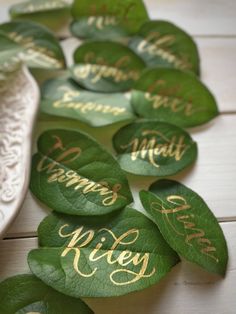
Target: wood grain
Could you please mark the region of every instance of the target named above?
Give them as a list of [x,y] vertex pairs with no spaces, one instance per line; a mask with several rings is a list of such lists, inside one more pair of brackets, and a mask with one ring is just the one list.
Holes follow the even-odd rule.
[[236,21],[235,16],[236,8],[236,4],[235,0],[210,0],[206,1],[202,0],[153,0],[146,0],[145,2],[149,10],[151,19],[161,19],[168,20],[187,30],[191,35],[210,36],[232,36],[236,35]]

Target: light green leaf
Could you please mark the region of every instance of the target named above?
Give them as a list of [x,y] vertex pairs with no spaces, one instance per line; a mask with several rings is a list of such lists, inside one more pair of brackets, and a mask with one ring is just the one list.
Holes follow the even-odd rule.
[[144,207],[154,220],[161,232],[164,238],[175,251],[186,259],[199,265],[208,271],[222,275],[225,274],[228,258],[227,245],[222,231],[215,217],[201,197],[196,193],[178,182],[169,180],[160,180],[151,185],[150,192],[140,191],[140,197]]
[[151,21],[143,24],[137,35],[132,38],[129,45],[135,52],[143,58],[148,66],[175,68],[190,71],[199,74],[199,56],[197,47],[191,36],[173,24],[165,21]]
[[45,285],[45,284],[33,275],[19,275],[7,279],[0,283],[0,313],[3,314],[70,314],[92,314],[93,312],[82,300],[73,298],[62,294]]
[[122,25],[119,24],[114,16],[92,16],[90,17],[82,17],[72,22],[70,29],[73,35],[79,38],[84,39],[110,40],[120,40],[123,38],[128,38],[129,34]]
[[71,68],[72,77],[82,86],[90,90],[101,92],[119,92],[129,90],[139,78],[141,73],[145,66],[144,62],[131,50],[127,47],[119,43],[104,41],[93,41],[82,44],[74,53],[74,60],[76,65]]
[[168,176],[176,174],[194,162],[197,156],[197,146],[188,133],[176,126],[167,123],[154,120],[144,120],[132,123],[120,129],[113,137],[113,145],[118,155],[117,157],[122,169],[130,173],[139,175],[158,176]]
[[30,0],[28,1],[24,1],[20,3],[15,4],[10,7],[10,15],[12,19],[21,20],[31,20],[38,23],[44,25],[53,31],[57,32],[68,25],[71,17],[71,7],[69,1],[63,0],[52,0],[54,1],[46,0]]
[[104,216],[94,217],[82,217],[65,215],[54,213],[46,218],[40,225],[38,230],[41,248],[29,252],[28,260],[30,267],[34,274],[50,286],[67,295],[78,297],[106,297],[123,295],[133,291],[142,290],[159,281],[179,260],[177,254],[167,245],[155,224],[142,214],[131,208],[125,208],[124,210]]
[[130,100],[122,94],[110,94],[98,93],[87,91],[78,86],[74,81],[64,78],[66,79],[55,79],[47,81],[43,86],[41,92],[42,97],[41,102],[41,111],[47,114],[57,116],[69,118],[81,121],[95,127],[104,126],[123,121],[132,120],[135,118],[130,104]]
[[40,137],[38,141],[38,152],[33,156],[30,188],[34,195],[45,204],[57,211],[69,214],[82,215],[102,215],[122,208],[132,202],[132,198],[127,180],[115,159],[93,139],[87,135],[73,130],[60,130],[56,129],[44,132]]
[[133,88],[131,102],[136,113],[142,117],[149,118],[155,118],[161,121],[164,121],[178,125],[182,127],[191,127],[205,123],[218,115],[217,105],[213,95],[211,93],[194,75],[175,69],[151,69],[144,72],[140,79],[135,84]]
[[93,0],[89,0],[83,1],[79,0],[75,0],[72,7],[72,14],[75,19],[83,17],[103,17],[111,19],[117,24],[115,25],[120,25],[126,29],[130,33],[136,33],[140,27],[143,23],[149,20],[148,14],[144,4],[142,0],[96,0],[96,2]]
[[[4,65],[5,53],[8,52],[12,55],[12,60],[7,59],[6,63],[11,63],[17,60],[25,61],[27,65],[31,68],[56,69],[60,69],[65,67],[65,61],[63,53],[58,41],[50,31],[46,28],[38,24],[28,21],[14,21],[6,23],[0,25],[0,34],[4,34],[6,37],[0,36],[0,46],[3,46],[4,52],[0,52],[0,58],[4,58],[0,62],[0,63]],[[7,36],[8,42],[6,39]]]

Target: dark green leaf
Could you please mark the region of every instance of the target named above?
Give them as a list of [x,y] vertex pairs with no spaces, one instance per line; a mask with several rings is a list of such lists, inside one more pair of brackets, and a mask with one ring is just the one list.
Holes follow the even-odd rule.
[[31,176],[31,190],[37,198],[54,210],[65,213],[79,215],[101,215],[122,208],[126,205],[131,203],[132,199],[127,180],[115,159],[103,148],[94,140],[86,134],[71,130],[59,130],[55,129],[44,132],[40,137],[38,141],[38,152],[33,157]]
[[195,161],[197,154],[197,146],[188,133],[176,126],[167,123],[154,120],[145,120],[132,123],[120,129],[113,137],[113,144],[118,156],[118,160],[121,166],[121,168],[130,173],[139,175],[160,176],[168,176],[173,175],[182,170]]
[[95,0],[97,1],[91,0],[82,1],[80,0],[75,0],[72,7],[72,13],[75,18],[86,17],[99,17],[112,18],[116,24],[116,25],[120,25],[126,29],[130,33],[136,33],[140,27],[143,23],[149,20],[148,14],[146,9],[142,0]]
[[137,114],[146,118],[155,118],[159,120],[164,121],[178,125],[182,127],[192,127],[207,122],[218,114],[217,104],[213,96],[210,92],[194,75],[175,69],[151,69],[144,72],[140,79],[135,84],[133,88],[131,102]]
[[70,6],[66,0],[55,0],[51,1],[47,0],[31,0],[15,4],[10,8],[10,15],[12,19],[23,20],[31,20],[38,23],[45,25],[53,31],[57,32],[68,25],[70,18],[70,10],[71,10]]
[[[65,62],[63,53],[58,41],[50,31],[46,28],[38,24],[28,21],[12,21],[14,22],[5,23],[0,25],[0,33],[8,37],[8,43],[4,37],[0,35],[0,46],[3,46],[4,51],[12,54],[12,60],[7,62],[13,62],[16,60],[21,60],[25,61],[28,66],[32,68],[60,69],[65,66]],[[0,58],[4,58],[4,54],[0,51]],[[4,63],[1,61],[0,59],[0,63]]]
[[115,17],[107,16],[93,16],[89,17],[82,17],[74,21],[71,25],[71,31],[73,35],[79,38],[86,39],[110,40],[117,40],[128,37],[129,35],[125,28],[118,24]]
[[54,213],[46,218],[40,225],[38,230],[41,248],[31,251],[28,258],[29,265],[34,274],[50,286],[61,292],[74,297],[103,297],[123,295],[133,291],[141,290],[159,281],[180,260],[175,252],[167,245],[155,224],[142,214],[131,208],[125,208],[124,210],[104,216],[96,217],[84,217],[72,216]]
[[127,47],[119,43],[104,41],[95,41],[83,44],[74,52],[74,58],[76,65],[71,68],[73,78],[82,86],[88,89],[101,92],[117,92],[129,90],[140,76],[141,72],[145,66],[143,61],[131,50]]
[[142,57],[149,66],[177,68],[183,70],[187,70],[199,74],[199,57],[197,47],[191,36],[190,36],[182,30],[173,24],[165,21],[150,21],[143,25],[136,36],[132,38],[129,45],[136,53]]
[[189,261],[196,263],[208,271],[223,275],[225,274],[228,257],[226,242],[222,231],[215,217],[201,197],[193,191],[178,182],[169,180],[160,180],[151,185],[150,192],[140,191],[140,197],[144,207],[153,218],[165,239],[174,250]]
[[76,83],[69,79],[54,79],[46,82],[42,88],[41,111],[51,115],[65,117],[81,121],[95,127],[107,125],[122,121],[133,120],[135,116],[133,114],[129,99],[122,94],[110,94],[98,93],[87,91],[79,87]]
[[82,300],[73,298],[62,294],[45,285],[45,284],[33,275],[19,275],[7,279],[0,283],[0,313],[3,314],[70,314],[92,314],[93,312]]

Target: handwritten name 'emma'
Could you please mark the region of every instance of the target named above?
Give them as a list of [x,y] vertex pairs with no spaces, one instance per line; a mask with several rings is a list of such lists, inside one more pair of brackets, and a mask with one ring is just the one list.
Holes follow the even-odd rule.
[[[108,265],[117,265],[117,269],[110,272],[109,276],[110,280],[114,285],[119,286],[129,285],[145,278],[148,278],[154,275],[156,271],[155,267],[149,270],[150,253],[137,253],[126,249],[128,245],[133,245],[138,241],[139,235],[139,229],[130,229],[118,236],[111,230],[104,228],[97,231],[91,230],[85,230],[81,227],[72,232],[66,232],[69,226],[67,223],[59,229],[59,236],[63,238],[69,238],[70,240],[63,252],[62,251],[61,257],[66,257],[71,251],[74,255],[73,264],[73,268],[77,274],[86,278],[94,276],[99,270],[98,266],[96,266],[96,261],[103,260]],[[87,259],[91,262],[90,265],[94,264],[94,268],[89,272],[85,272],[84,268],[84,264],[81,260],[81,251],[91,243],[95,238],[99,238],[99,233],[103,232],[99,241],[89,254]],[[112,244],[107,248],[112,239]],[[128,269],[130,264],[132,270]],[[126,248],[122,250],[122,246]],[[109,273],[109,266],[107,270]]]
[[173,35],[161,35],[157,32],[151,32],[145,39],[141,41],[137,48],[140,53],[147,53],[151,55],[152,56],[156,56],[160,57],[168,62],[172,64],[177,68],[184,69],[190,69],[193,67],[192,66],[188,59],[185,55],[180,56],[173,53],[170,49],[171,45],[173,45],[176,41],[175,36]]
[[78,91],[72,90],[66,87],[61,86],[60,89],[61,90],[65,91],[61,99],[54,101],[53,106],[53,107],[58,109],[61,108],[66,108],[75,110],[79,110],[80,112],[85,114],[86,113],[90,111],[99,112],[106,114],[113,114],[111,115],[117,116],[123,114],[127,111],[126,108],[122,107],[101,104],[91,101],[87,102],[81,101],[77,98],[81,96],[81,93]]
[[111,78],[117,83],[126,81],[131,80],[135,81],[139,79],[140,75],[140,71],[133,69],[129,69],[127,72],[127,67],[130,61],[130,56],[124,56],[119,59],[113,64],[108,64],[104,58],[99,57],[97,58],[94,53],[87,53],[84,58],[85,64],[74,67],[74,75],[78,78],[85,79],[91,76],[90,81],[95,84],[103,78]]
[[[60,166],[60,162],[65,166],[71,163],[81,156],[82,151],[80,147],[72,147],[68,149],[65,149],[61,140],[58,136],[52,136],[56,141],[52,148],[51,147],[47,155],[42,157],[38,163],[36,168],[38,172],[46,172],[48,175],[47,182],[50,184],[56,182],[64,184],[65,188],[73,188],[74,191],[80,190],[84,194],[95,193],[99,194],[102,198],[102,204],[105,206],[109,206],[115,203],[119,197],[118,192],[121,188],[121,184],[116,184],[111,188],[106,181],[98,183],[83,177],[73,170],[66,170]],[[50,154],[56,151],[59,151],[58,155],[54,160],[50,159]]]
[[[164,202],[160,201],[154,202],[151,203],[151,209],[156,210],[164,215],[167,222],[173,231],[178,235],[184,237],[186,245],[193,246],[192,242],[195,240],[198,246],[201,253],[206,255],[213,260],[218,263],[219,260],[216,254],[216,247],[212,244],[211,240],[206,237],[205,231],[197,226],[196,221],[194,223],[195,215],[191,213],[182,213],[182,211],[190,211],[191,207],[183,196],[175,195],[169,195]],[[169,217],[170,215],[174,215],[174,217],[186,231],[180,231],[177,224],[172,222]],[[189,230],[191,232],[185,232]]]
[[131,151],[131,160],[135,161],[139,158],[148,159],[149,161],[154,167],[159,168],[160,166],[157,162],[157,157],[160,156],[167,158],[173,158],[177,161],[181,160],[186,151],[190,147],[184,143],[185,136],[180,136],[178,137],[174,135],[170,139],[168,138],[160,132],[155,130],[144,130],[141,135],[145,138],[139,139],[141,138],[135,138],[125,145],[120,146],[123,150],[129,148]]

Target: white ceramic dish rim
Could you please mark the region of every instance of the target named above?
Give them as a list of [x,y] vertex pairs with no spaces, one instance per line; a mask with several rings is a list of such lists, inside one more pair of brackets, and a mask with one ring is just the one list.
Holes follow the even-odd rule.
[[[4,125],[0,126],[0,192],[3,195],[0,195],[0,238],[2,238],[17,215],[21,207],[28,189],[30,171],[33,130],[38,110],[39,96],[40,95],[38,86],[36,82],[25,65],[22,65],[18,73],[13,79],[13,85],[18,76],[22,79],[18,81],[15,91],[20,91],[18,95],[14,94],[14,87],[9,93],[5,95],[6,99],[4,104],[4,97],[0,101],[0,111],[1,115],[0,120],[4,121],[4,119],[9,122],[8,125]],[[9,130],[16,130],[12,138],[15,137],[15,142],[21,143],[18,147],[19,157],[15,164],[9,167],[9,158],[16,148],[13,141],[7,141],[6,138],[9,134]],[[4,196],[3,187],[6,182],[15,182],[16,174],[18,177],[17,183],[15,187],[15,194],[7,200],[6,191]],[[22,128],[17,128],[17,123],[22,123]],[[9,120],[9,107],[12,108],[10,115],[12,115]],[[20,113],[23,113],[19,120],[18,120]],[[17,116],[19,107],[20,108],[18,118]]]

